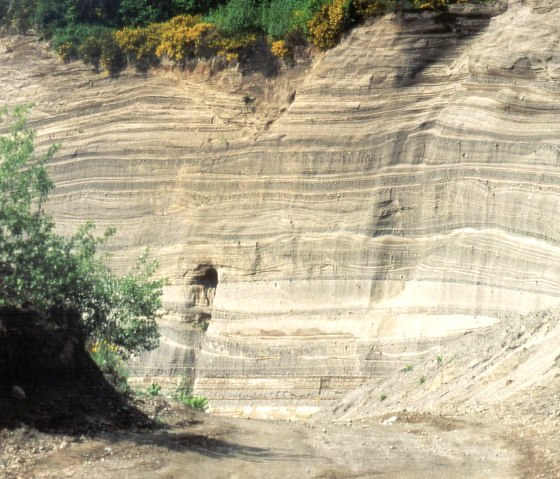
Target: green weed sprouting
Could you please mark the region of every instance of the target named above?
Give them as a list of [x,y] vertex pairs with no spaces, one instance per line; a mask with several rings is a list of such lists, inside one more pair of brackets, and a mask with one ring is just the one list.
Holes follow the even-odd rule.
[[160,395],[161,391],[161,385],[155,382],[152,382],[146,389],[147,393],[152,396],[156,396]]
[[173,393],[172,397],[183,404],[197,410],[204,412],[208,409],[208,401],[206,397],[200,396],[194,396],[190,387],[182,383],[181,382]]

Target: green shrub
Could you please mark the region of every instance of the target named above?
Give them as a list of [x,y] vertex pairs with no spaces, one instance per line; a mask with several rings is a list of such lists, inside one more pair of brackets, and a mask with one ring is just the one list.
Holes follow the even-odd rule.
[[268,35],[275,39],[281,38],[290,31],[296,28],[294,24],[296,19],[294,14],[298,9],[299,4],[298,0],[272,0],[269,2],[263,2],[261,9],[261,13],[260,26]]
[[[444,10],[450,3],[479,3],[488,0],[0,0],[0,23],[12,25],[25,32],[33,25],[48,38],[53,38],[52,45],[65,61],[81,58],[96,69],[102,64],[112,76],[117,76],[128,61],[139,71],[144,72],[158,63],[158,57],[164,56],[183,65],[190,59],[217,56],[225,58],[229,61],[239,60],[239,55],[247,45],[255,45],[256,35],[266,35],[270,44],[274,46],[274,55],[289,62],[293,61],[295,47],[310,41],[321,50],[333,48],[354,24],[368,18],[388,11],[416,9]],[[158,29],[161,24],[167,27],[168,38],[155,47],[153,38],[137,38],[136,44],[125,47],[121,42],[102,34],[102,30],[110,31],[118,27],[130,30]],[[175,18],[193,17],[202,15],[189,32],[173,30]]]
[[193,15],[200,14],[206,14],[217,7],[221,4],[225,4],[226,0],[120,0],[119,11],[120,26],[131,27],[143,27],[158,22],[166,21],[175,16],[187,14]]
[[207,398],[200,396],[193,396],[190,388],[184,384],[180,384],[177,388],[173,395],[174,399],[194,409],[204,412],[208,409],[208,402]]
[[115,354],[122,358],[155,348],[159,343],[158,319],[160,315],[162,289],[165,283],[163,279],[153,279],[158,264],[148,259],[147,252],[142,255],[131,270],[123,275],[113,274],[106,265],[106,257],[97,255],[97,248],[115,232],[111,228],[101,236],[94,235],[94,224],[88,223],[71,236],[64,237],[56,233],[54,221],[45,213],[44,206],[54,186],[47,173],[45,166],[58,149],[52,146],[44,156],[36,156],[34,150],[34,131],[28,128],[25,118],[27,108],[19,107],[11,110],[6,108],[0,109],[0,126],[9,132],[0,138],[0,269],[0,305],[14,307],[26,306],[46,315],[52,308],[75,310],[80,316],[83,333],[91,350],[99,351],[108,363]]
[[147,393],[152,396],[156,396],[160,395],[161,390],[161,386],[157,383],[156,382],[152,382],[146,389]]
[[103,36],[101,41],[102,51],[100,61],[103,68],[108,72],[111,77],[117,77],[126,66],[127,64],[127,60],[126,55],[113,34],[108,34]]
[[282,38],[290,42],[285,38],[290,32],[299,31],[307,35],[308,29],[308,23],[322,6],[328,2],[328,0],[272,0],[260,2],[260,17],[259,26],[261,30],[274,39],[278,39]]
[[260,17],[259,6],[256,0],[231,0],[226,4],[220,6],[208,15],[207,20],[215,24],[220,30],[229,34],[243,34],[249,32],[260,30]]
[[103,38],[111,33],[112,30],[103,26],[82,24],[77,24],[61,28],[55,29],[52,36],[51,45],[58,54],[66,61],[79,59],[82,46],[86,41],[91,38],[95,39],[100,43]]
[[101,39],[98,37],[87,37],[79,47],[78,54],[80,58],[83,62],[92,66],[95,71],[99,71],[102,52],[103,47]]
[[200,396],[193,396],[186,398],[182,401],[185,405],[189,406],[194,409],[197,410],[204,412],[208,409],[208,402],[207,398]]
[[117,76],[126,67],[127,61],[125,53],[115,38],[113,29],[103,26],[82,24],[78,24],[55,30],[51,42],[52,46],[63,60],[67,61],[81,59],[98,69],[100,64],[112,76]]

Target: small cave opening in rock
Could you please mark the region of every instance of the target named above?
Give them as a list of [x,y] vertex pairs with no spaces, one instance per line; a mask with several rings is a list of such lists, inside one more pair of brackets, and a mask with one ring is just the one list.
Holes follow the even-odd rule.
[[203,286],[206,290],[211,289],[216,289],[218,284],[218,273],[214,267],[204,265],[206,266],[198,266],[195,270],[195,274],[193,275],[192,284],[197,284]]
[[195,268],[191,277],[190,284],[193,286],[191,290],[194,294],[194,302],[195,306],[198,311],[193,315],[194,322],[202,331],[206,331],[209,325],[212,316],[211,311],[218,283],[218,272],[212,265],[202,264]]
[[201,264],[196,267],[192,273],[190,279],[191,290],[194,295],[194,305],[198,307],[207,308],[211,308],[213,303],[218,283],[218,272],[212,265],[206,264]]

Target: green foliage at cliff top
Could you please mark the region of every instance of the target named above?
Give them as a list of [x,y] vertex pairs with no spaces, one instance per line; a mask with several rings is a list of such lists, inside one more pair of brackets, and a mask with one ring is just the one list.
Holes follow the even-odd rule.
[[[281,38],[294,29],[307,30],[307,25],[322,7],[336,2],[332,0],[0,0],[0,23],[9,24],[25,31],[30,28],[35,28],[49,37],[58,30],[84,24],[116,28],[145,26],[153,23],[166,21],[177,15],[201,15],[224,31],[237,34],[252,31],[268,34],[275,38]],[[343,0],[347,26],[368,16],[390,11],[399,11],[419,9],[441,9],[452,3],[481,3],[481,0]]]

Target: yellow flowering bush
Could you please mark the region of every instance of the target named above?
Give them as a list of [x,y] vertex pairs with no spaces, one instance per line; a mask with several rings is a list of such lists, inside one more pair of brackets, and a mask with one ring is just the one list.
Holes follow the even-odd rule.
[[255,44],[257,40],[257,36],[254,34],[242,34],[238,35],[230,36],[219,35],[214,38],[214,42],[212,46],[215,48],[217,55],[222,57],[229,61],[234,61],[238,60],[239,52],[243,49]]
[[120,352],[121,349],[116,345],[112,344],[105,340],[97,340],[87,344],[87,348],[88,352],[93,353],[98,353],[101,351],[110,351],[116,353]]
[[214,24],[203,21],[200,16],[181,15],[171,19],[167,22],[154,24],[141,28],[124,28],[114,34],[115,41],[127,57],[129,62],[141,71],[145,71],[163,59],[167,59],[180,64],[184,64],[189,60],[197,58],[209,58],[215,56],[220,56],[230,61],[238,60],[238,51],[255,43],[257,39],[256,34],[249,34],[227,35],[219,31]]
[[144,28],[126,28],[115,33],[115,39],[119,45],[126,54],[129,62],[135,66],[139,71],[145,71],[150,67],[157,64],[159,60],[156,52],[161,42],[162,30],[162,24],[152,24]]
[[436,9],[441,8],[446,6],[450,2],[447,0],[412,0],[412,6],[416,9]]
[[174,18],[168,22],[161,25],[161,41],[156,50],[157,57],[165,57],[178,63],[183,63],[190,59],[197,57],[206,57],[210,56],[214,53],[212,48],[213,38],[218,35],[214,25],[206,22],[202,22],[199,16],[182,15]]
[[287,58],[291,57],[291,52],[286,43],[284,40],[280,40],[273,42],[271,45],[271,52],[276,56],[283,59],[287,59]]
[[67,62],[73,59],[75,55],[75,50],[74,46],[70,43],[69,42],[65,42],[58,46],[56,50],[58,55],[63,61]]
[[327,50],[336,46],[345,30],[347,14],[349,5],[349,0],[333,0],[332,2],[325,4],[320,8],[312,19],[308,22],[308,31],[310,39],[320,50]]
[[387,9],[387,2],[384,0],[353,0],[352,3],[353,10],[355,14],[358,19],[366,19],[371,17],[377,15],[384,13]]

